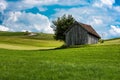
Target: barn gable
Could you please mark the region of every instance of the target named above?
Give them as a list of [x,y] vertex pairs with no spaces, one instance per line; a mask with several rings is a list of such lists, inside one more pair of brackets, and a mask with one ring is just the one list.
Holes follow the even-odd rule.
[[65,31],[66,40],[66,44],[69,45],[73,45],[88,44],[92,44],[97,43],[100,37],[94,29],[89,25],[77,22],[76,20],[73,25],[72,24],[70,28],[67,28],[69,29]]
[[80,23],[78,24],[83,26],[80,26],[87,30],[88,33],[93,35],[99,38],[100,38],[100,37],[96,31],[90,26],[92,25],[82,24],[84,23]]

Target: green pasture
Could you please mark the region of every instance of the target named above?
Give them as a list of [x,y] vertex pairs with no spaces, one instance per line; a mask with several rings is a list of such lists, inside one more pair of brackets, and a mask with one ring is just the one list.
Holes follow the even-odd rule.
[[38,32],[36,36],[29,36],[25,35],[24,36],[25,32],[0,32],[0,48],[8,49],[21,50],[29,50],[44,49],[52,49],[60,46],[63,45],[63,42],[54,40],[53,38],[53,34],[49,34],[39,33]]
[[[53,49],[53,47],[58,47],[62,45],[64,43],[62,42],[51,40],[47,40],[24,38],[13,36],[9,37],[5,36],[0,36],[0,80],[120,80],[120,39],[111,40],[105,41],[106,42],[100,44],[100,43],[92,45],[72,46],[71,48],[59,49]],[[11,49],[9,48],[10,46],[14,48],[15,49]],[[45,49],[39,49],[42,47],[47,48]],[[28,48],[27,50],[24,46],[27,46]],[[50,43],[49,44],[49,45],[46,44]],[[22,47],[22,49],[19,48]],[[4,49],[3,47],[4,45]]]

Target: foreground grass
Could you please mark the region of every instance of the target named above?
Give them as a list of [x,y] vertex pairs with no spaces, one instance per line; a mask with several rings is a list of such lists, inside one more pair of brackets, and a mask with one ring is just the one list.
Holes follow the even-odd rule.
[[[76,46],[72,46],[73,48],[61,49],[52,49],[50,48],[57,47],[63,44],[62,42],[53,41],[49,34],[47,37],[43,36],[47,34],[38,34],[41,36],[35,36],[31,37],[27,36],[23,36],[23,33],[20,33],[16,32],[15,34],[10,32],[1,32],[0,39],[0,80],[120,80],[120,39],[111,40],[105,41],[105,42],[101,44],[89,45]],[[49,36],[49,40],[47,39]],[[44,40],[41,39],[45,38],[44,39]],[[78,47],[76,48],[73,47]],[[38,50],[33,50],[36,49]],[[45,49],[47,50],[42,50]]]
[[94,46],[89,46],[78,48],[73,48],[54,50],[34,50],[28,51],[22,50],[20,51],[16,50],[12,50],[0,49],[0,80],[120,80],[120,45],[92,45]]

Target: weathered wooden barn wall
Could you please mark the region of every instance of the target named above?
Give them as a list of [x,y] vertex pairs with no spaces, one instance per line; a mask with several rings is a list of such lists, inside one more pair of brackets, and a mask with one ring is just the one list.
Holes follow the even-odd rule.
[[88,33],[88,44],[96,44],[98,42],[98,38],[97,38],[91,34]]
[[71,45],[76,45],[80,44],[78,45],[83,44],[87,44],[88,42],[87,38],[88,40],[87,36],[88,38],[87,32],[84,28],[80,27],[79,26],[81,25],[76,25],[78,24],[74,25],[74,27],[73,27],[67,32],[66,37],[66,43],[68,46]]
[[89,25],[88,25],[81,23],[76,22],[65,32],[66,40],[66,44],[67,46],[74,45],[89,44],[93,44],[97,43],[100,38],[100,37],[94,29]]

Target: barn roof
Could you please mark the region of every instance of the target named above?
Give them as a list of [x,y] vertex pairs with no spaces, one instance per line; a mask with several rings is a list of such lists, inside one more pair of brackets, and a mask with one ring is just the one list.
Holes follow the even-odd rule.
[[75,21],[73,25],[64,33],[66,33],[72,28],[74,24],[78,24],[79,25],[83,28],[89,33],[99,38],[100,38],[99,34],[90,26],[92,25],[89,25]]

